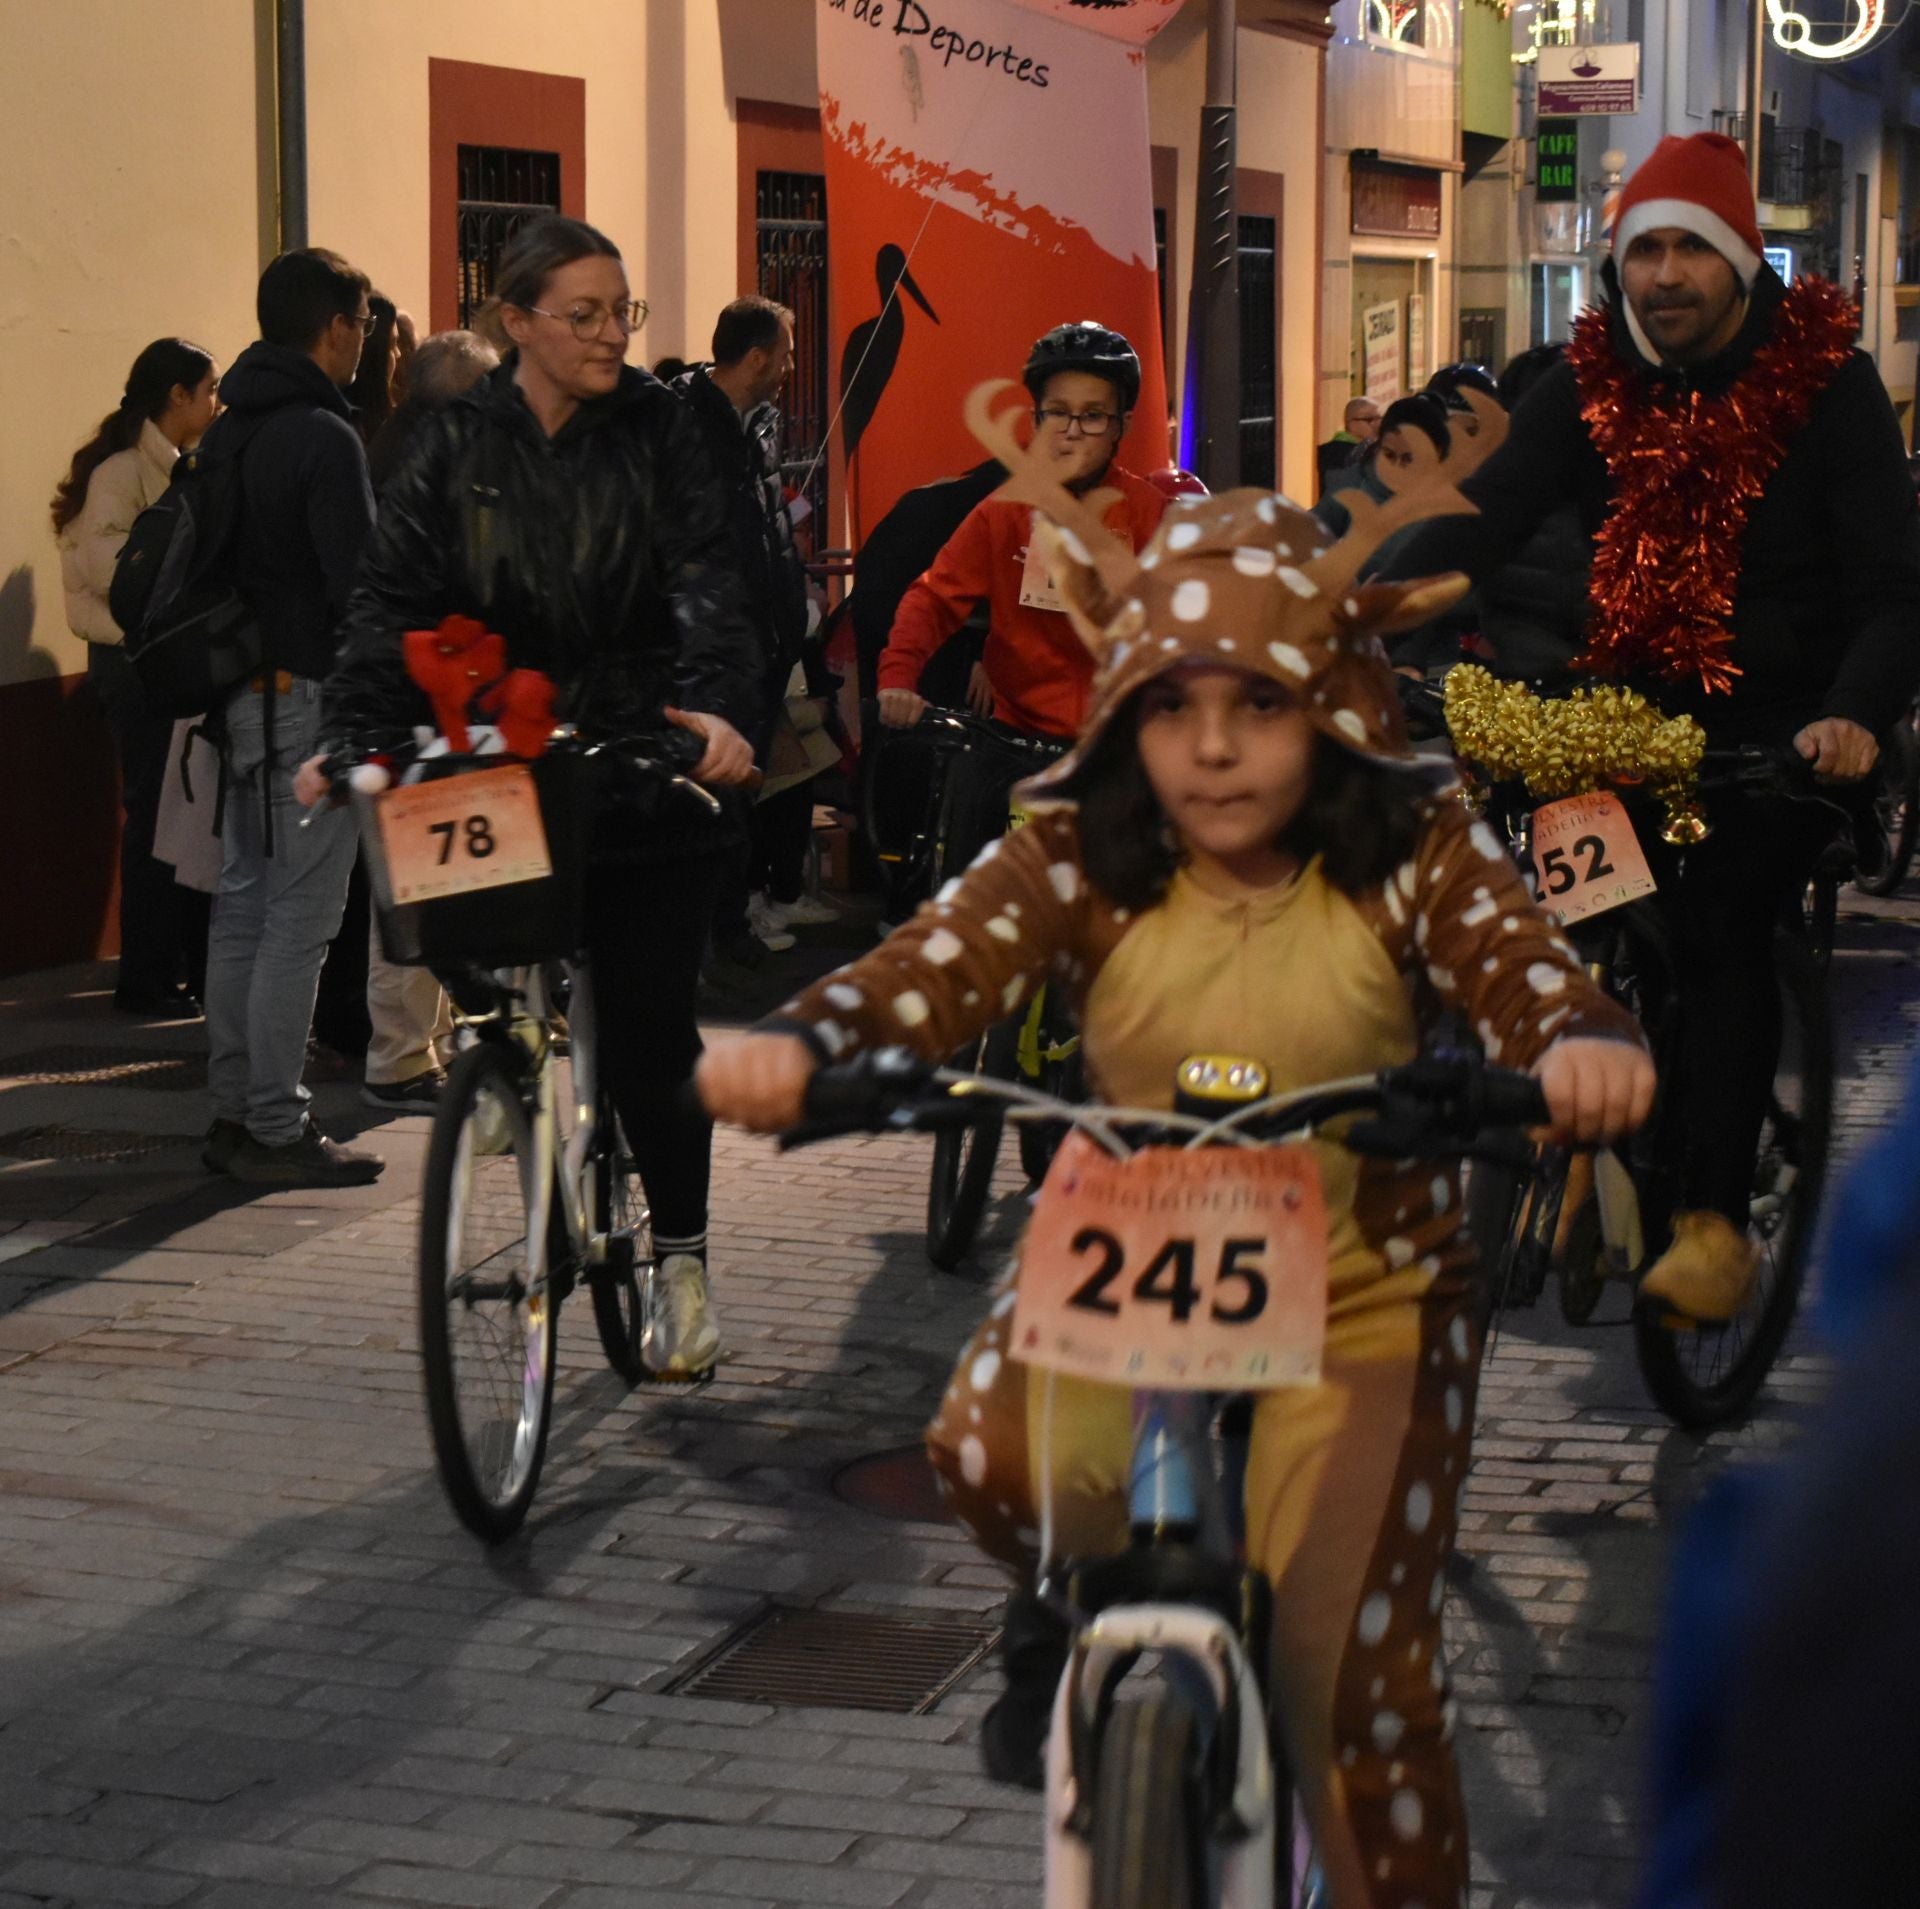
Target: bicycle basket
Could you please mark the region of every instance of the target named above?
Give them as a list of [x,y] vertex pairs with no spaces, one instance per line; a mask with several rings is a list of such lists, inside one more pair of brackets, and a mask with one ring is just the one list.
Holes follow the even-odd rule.
[[[519,966],[570,956],[582,945],[590,805],[585,762],[574,752],[553,751],[529,763],[551,872],[488,887],[396,904],[376,798],[355,793],[352,801],[366,863],[382,948],[388,961],[401,966],[464,964],[487,968]],[[423,763],[422,784],[515,766],[514,758],[449,756]]]

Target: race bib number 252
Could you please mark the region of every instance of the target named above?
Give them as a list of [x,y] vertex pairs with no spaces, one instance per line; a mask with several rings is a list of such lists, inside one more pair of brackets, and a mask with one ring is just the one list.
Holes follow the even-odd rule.
[[1020,1254],[1012,1340],[1013,1357],[1031,1365],[1137,1388],[1243,1390],[1312,1382],[1319,1376],[1325,1333],[1328,1280],[1327,1222],[1317,1161],[1308,1147],[1148,1148],[1122,1162],[1077,1132],[1065,1141],[1050,1170]]

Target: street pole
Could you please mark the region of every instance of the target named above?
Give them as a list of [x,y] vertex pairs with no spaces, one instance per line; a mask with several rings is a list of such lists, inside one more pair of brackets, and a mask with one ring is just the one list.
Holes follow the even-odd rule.
[[307,137],[304,0],[278,0],[276,11],[276,67],[278,194],[278,238],[281,251],[306,248],[308,241]]
[[1185,433],[1193,469],[1211,491],[1226,490],[1239,484],[1240,348],[1236,182],[1236,0],[1209,0],[1206,100],[1202,110],[1193,261],[1189,303]]
[[1751,33],[1747,79],[1747,157],[1750,182],[1757,202],[1761,195],[1761,131],[1763,96],[1762,81],[1767,30],[1766,0],[1751,0]]

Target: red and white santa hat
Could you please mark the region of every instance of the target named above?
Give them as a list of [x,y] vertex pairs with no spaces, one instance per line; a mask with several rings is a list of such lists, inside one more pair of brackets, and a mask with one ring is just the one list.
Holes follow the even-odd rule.
[[1705,132],[1686,137],[1667,135],[1624,186],[1613,236],[1614,256],[1620,257],[1639,233],[1671,227],[1691,232],[1718,251],[1729,262],[1744,287],[1750,289],[1762,263],[1763,244],[1744,151],[1737,142],[1720,133]]

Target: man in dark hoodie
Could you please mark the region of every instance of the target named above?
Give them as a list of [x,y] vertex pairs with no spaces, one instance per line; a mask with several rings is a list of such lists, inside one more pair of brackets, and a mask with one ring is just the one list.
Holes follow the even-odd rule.
[[335,638],[374,513],[364,454],[344,396],[370,325],[368,278],[331,251],[315,248],[282,254],[262,274],[256,302],[261,338],[242,353],[222,386],[227,408],[209,436],[240,449],[243,509],[231,574],[261,622],[264,666],[220,711],[226,783],[223,869],[214,904],[205,1001],[214,1122],[204,1151],[208,1166],[248,1184],[280,1187],[362,1184],[377,1178],[384,1162],[329,1141],[312,1123],[302,1077],[320,967],[342,916],[356,844],[353,819],[345,809],[315,814],[303,827],[291,790],[294,771],[316,750],[322,680],[334,666]]
[[[1920,523],[1894,411],[1871,358],[1854,347],[1856,313],[1836,288],[1805,278],[1788,289],[1765,263],[1743,152],[1722,135],[1665,138],[1624,189],[1606,276],[1608,305],[1580,320],[1566,357],[1520,403],[1507,440],[1462,487],[1479,514],[1421,527],[1387,568],[1397,578],[1461,569],[1477,583],[1499,570],[1554,511],[1572,503],[1595,550],[1582,669],[1629,682],[1670,714],[1693,715],[1715,748],[1753,742],[1793,747],[1824,783],[1857,786],[1875,764],[1878,737],[1903,712],[1920,681]],[[1679,858],[1657,841],[1648,844],[1676,954],[1685,1023],[1681,1090],[1689,1112],[1673,1241],[1641,1283],[1641,1298],[1709,1322],[1737,1316],[1755,1290],[1759,1253],[1747,1230],[1754,1157],[1778,1055],[1780,1019],[1771,948],[1774,923],[1803,887],[1835,820],[1824,804],[1728,796],[1709,801],[1710,836]]]
[[[728,303],[715,322],[711,361],[684,369],[669,387],[689,408],[726,483],[735,565],[761,652],[762,732],[751,739],[763,766],[809,622],[805,574],[795,541],[781,474],[779,396],[794,367],[794,313],[770,298],[751,294]],[[783,949],[794,945],[781,903],[796,900],[758,891],[753,877],[764,869],[776,841],[798,820],[800,862],[812,816],[811,793],[804,785],[755,806],[743,792],[731,799],[746,811],[751,843],[736,850],[716,903],[712,935],[717,953],[746,966],[758,965],[762,948]],[[796,917],[809,922],[829,918],[811,905],[799,909]]]

